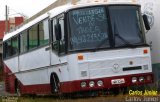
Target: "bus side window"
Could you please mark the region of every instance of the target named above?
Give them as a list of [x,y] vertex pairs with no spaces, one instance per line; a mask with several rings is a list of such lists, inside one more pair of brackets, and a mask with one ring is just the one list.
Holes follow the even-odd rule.
[[29,31],[26,30],[24,31],[20,34],[20,53],[26,52],[28,49],[28,33],[27,32]]
[[39,32],[39,42],[40,46],[43,45],[45,45],[49,43],[49,28],[48,19],[45,20],[40,23],[39,24],[39,30],[38,28]]
[[29,30],[29,49],[32,49],[38,47],[38,25],[36,25],[32,26]]
[[58,41],[56,40],[55,31],[55,26],[57,22],[57,19],[55,17],[52,21],[52,36],[53,46],[53,50],[54,50],[58,52]]
[[11,57],[18,54],[19,52],[19,47],[18,36],[14,37],[10,39],[3,43],[3,49],[4,55],[3,53],[3,58],[6,58]]
[[14,37],[12,39],[12,55],[17,55],[19,51],[19,45],[18,40],[18,36]]
[[[52,37],[53,41],[53,50],[54,50],[60,53],[61,54],[63,54],[65,51],[65,45],[64,32],[64,24],[63,15],[58,18],[54,18],[52,21],[52,25],[53,29],[52,27],[53,31],[53,39]],[[61,32],[62,39],[59,41],[56,40],[56,33],[55,26],[58,24],[60,24]]]
[[6,58],[10,57],[12,54],[12,49],[11,45],[12,47],[11,39],[10,39],[6,41],[6,47],[5,51],[6,55]]
[[61,31],[62,39],[60,41],[60,53],[64,53],[65,51],[65,41],[64,34],[65,36],[64,29],[64,18],[62,17],[58,19],[60,20],[58,21],[61,27]]

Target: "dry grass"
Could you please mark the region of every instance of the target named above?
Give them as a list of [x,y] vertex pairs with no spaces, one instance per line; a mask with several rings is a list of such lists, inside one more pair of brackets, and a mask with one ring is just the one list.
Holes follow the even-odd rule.
[[117,96],[111,96],[97,97],[83,98],[69,99],[71,98],[66,99],[68,98],[62,99],[50,97],[18,97],[20,98],[15,97],[15,101],[13,97],[13,100],[8,101],[2,100],[4,101],[0,100],[0,102],[125,102],[125,96],[121,95]]

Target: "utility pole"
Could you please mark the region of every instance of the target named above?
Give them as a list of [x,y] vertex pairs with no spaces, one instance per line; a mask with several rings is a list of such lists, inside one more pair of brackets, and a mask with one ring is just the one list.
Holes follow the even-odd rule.
[[5,8],[6,14],[6,19],[5,23],[6,27],[5,25],[6,30],[5,33],[9,32],[8,31],[8,6],[6,4],[6,10]]

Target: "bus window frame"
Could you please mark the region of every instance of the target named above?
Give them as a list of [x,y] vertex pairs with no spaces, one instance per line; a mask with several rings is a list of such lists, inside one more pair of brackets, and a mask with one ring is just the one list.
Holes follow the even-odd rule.
[[[68,29],[67,24],[67,18],[65,17],[67,17],[65,12],[64,12],[60,14],[59,14],[54,17],[50,19],[50,31],[51,41],[52,51],[55,52],[58,56],[62,56],[67,54],[67,43],[69,42],[66,42],[67,40],[66,36],[67,37],[68,36],[67,27]],[[64,46],[64,51],[60,51],[60,41],[55,40],[55,41],[53,40],[57,38],[53,38],[55,37],[55,30],[54,26],[58,23],[57,22],[61,21],[59,20],[63,20],[64,26],[63,24],[64,28],[63,31],[64,29],[64,34],[62,34],[62,38],[64,38],[64,43],[65,41]],[[57,43],[58,44],[58,48],[56,51],[54,48],[54,43]],[[57,20],[54,22],[52,21]],[[53,29],[54,28],[54,31]]]

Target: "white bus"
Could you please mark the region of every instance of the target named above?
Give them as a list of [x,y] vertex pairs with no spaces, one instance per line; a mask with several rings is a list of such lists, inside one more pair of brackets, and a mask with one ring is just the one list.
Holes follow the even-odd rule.
[[130,86],[144,85],[146,84],[153,83],[153,78],[151,62],[150,49],[149,45],[147,45],[145,37],[145,29],[149,30],[149,26],[146,15],[142,16],[141,7],[132,0],[127,0],[130,2],[117,2],[117,0],[113,2],[104,0],[99,2],[98,1],[84,4],[70,4],[58,7],[41,16],[12,32],[5,35],[3,41],[3,45],[4,51],[3,55],[5,78],[6,91],[11,93],[30,94],[44,94],[69,93],[115,89],[124,88]]

